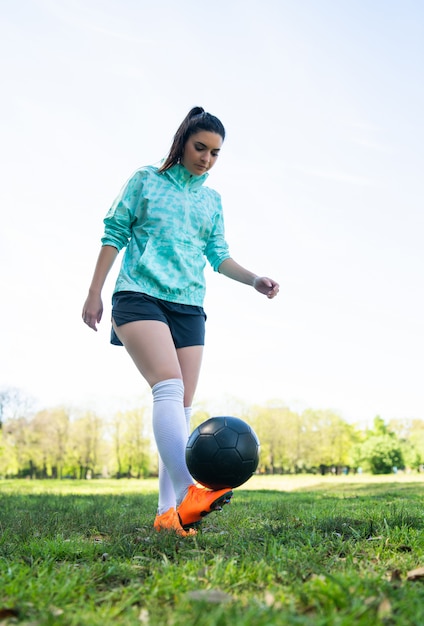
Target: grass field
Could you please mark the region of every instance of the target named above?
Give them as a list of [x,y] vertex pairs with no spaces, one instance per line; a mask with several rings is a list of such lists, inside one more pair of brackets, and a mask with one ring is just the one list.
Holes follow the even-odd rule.
[[232,503],[221,512],[209,515],[197,537],[185,539],[153,532],[152,525],[157,499],[157,481],[140,481],[0,481],[0,624],[96,626],[121,625],[179,626],[368,625],[424,625],[424,568],[424,530],[424,477],[398,475],[385,477],[255,477],[236,491]]

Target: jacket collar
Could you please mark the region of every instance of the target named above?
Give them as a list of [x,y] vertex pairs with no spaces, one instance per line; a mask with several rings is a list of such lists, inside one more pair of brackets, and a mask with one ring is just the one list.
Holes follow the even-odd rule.
[[174,182],[178,187],[183,188],[197,189],[204,183],[208,176],[207,172],[199,176],[191,174],[183,165],[179,164],[175,164],[170,168],[163,173]]

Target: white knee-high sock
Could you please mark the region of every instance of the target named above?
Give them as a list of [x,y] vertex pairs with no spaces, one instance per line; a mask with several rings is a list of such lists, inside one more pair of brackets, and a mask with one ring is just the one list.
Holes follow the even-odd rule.
[[192,408],[191,406],[189,407],[184,407],[185,416],[186,420],[187,432],[187,437],[189,437],[191,433],[190,425],[191,421],[192,412]]
[[[158,512],[159,515],[168,511],[172,507],[176,508],[176,498],[172,482],[167,469],[159,454],[158,468],[159,466],[159,489]],[[184,407],[187,430],[187,439],[190,434],[190,423],[192,411],[192,407]]]
[[165,465],[162,460],[161,456],[159,454],[158,461],[159,491],[157,513],[160,515],[168,511],[171,507],[176,508],[176,498],[171,479]]
[[[189,485],[193,484],[193,480],[188,471],[185,460],[185,451],[187,440],[187,426],[183,403],[184,395],[184,387],[181,379],[169,379],[160,382],[153,386],[152,390],[153,398],[153,430],[159,454],[169,476],[175,495],[175,503],[179,504],[186,494]],[[165,486],[165,496],[169,499],[169,484]],[[167,505],[161,503],[160,508]],[[161,494],[159,500],[161,501]]]

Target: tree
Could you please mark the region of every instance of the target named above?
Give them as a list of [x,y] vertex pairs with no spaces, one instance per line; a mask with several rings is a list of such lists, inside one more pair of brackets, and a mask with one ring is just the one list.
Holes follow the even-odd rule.
[[291,411],[285,406],[270,406],[263,407],[254,407],[245,419],[254,429],[259,439],[261,447],[260,458],[260,471],[271,474],[294,470],[304,463],[304,440],[302,436],[302,427],[298,414]]
[[392,472],[396,468],[404,468],[404,460],[402,450],[402,442],[380,416],[375,416],[373,424],[373,428],[365,432],[365,439],[362,444],[357,447],[357,460],[367,468],[374,474],[387,474]]
[[3,426],[4,422],[8,419],[15,419],[24,416],[28,416],[34,403],[33,399],[24,393],[21,389],[14,387],[4,387],[0,389],[0,430]]
[[116,413],[113,417],[111,423],[112,431],[112,442],[113,448],[115,455],[116,466],[117,466],[116,476],[118,479],[122,477],[123,473],[122,449],[123,443],[123,433],[122,420],[121,413]]
[[414,469],[418,469],[422,471],[424,468],[424,421],[419,419],[412,419],[411,422],[411,426],[408,439],[415,452],[415,458],[411,464]]
[[125,474],[129,477],[134,476],[139,478],[148,474],[150,463],[150,441],[147,435],[147,422],[145,418],[145,408],[139,408],[128,411],[122,415],[122,423],[123,427],[121,451],[121,462],[122,468],[125,468]]
[[393,433],[386,424],[384,420],[379,416],[378,415],[374,418],[373,425],[373,429],[369,433],[375,436],[392,435],[393,435]]
[[398,438],[402,443],[402,449],[405,463],[409,468],[420,470],[424,467],[424,420],[420,419],[392,419],[389,424],[390,429]]
[[307,458],[309,468],[320,468],[323,473],[329,468],[335,468],[336,473],[341,470],[339,469],[350,465],[352,461],[351,456],[352,447],[356,438],[356,432],[354,426],[345,422],[336,412],[329,410],[314,410],[308,409],[302,415],[304,426],[304,435],[308,442],[308,453]]
[[4,427],[5,437],[13,453],[14,458],[12,463],[16,469],[18,477],[25,477],[36,478],[37,467],[41,465],[41,458],[38,438],[38,434],[34,431],[32,421],[29,417],[23,416],[7,420]]
[[71,424],[69,434],[70,439],[68,460],[69,468],[72,474],[81,479],[95,475],[100,469],[99,463],[101,454],[102,432],[102,419],[90,410],[82,416],[75,419]]
[[15,387],[2,387],[0,391],[0,472],[9,475],[34,475],[34,458],[37,453],[33,435],[31,431],[30,420],[34,400],[20,389]]
[[387,434],[381,434],[379,435],[373,435],[366,440],[362,445],[360,449],[360,457],[363,462],[369,466],[370,471],[374,474],[389,474],[396,468],[403,468],[404,466],[401,443],[394,436]]
[[32,421],[32,428],[37,434],[37,439],[43,463],[42,475],[45,477],[50,476],[54,478],[62,478],[63,467],[65,462],[70,426],[70,416],[64,407],[58,407],[57,408],[45,410],[40,412],[35,415]]

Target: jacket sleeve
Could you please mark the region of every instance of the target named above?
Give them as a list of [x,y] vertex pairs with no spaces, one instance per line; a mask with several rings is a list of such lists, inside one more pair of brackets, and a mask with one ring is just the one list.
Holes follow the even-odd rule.
[[220,197],[218,193],[214,191],[216,210],[214,217],[214,224],[213,229],[207,243],[205,250],[205,254],[214,271],[218,271],[220,265],[225,259],[230,258],[229,247],[225,239],[225,230],[222,206]]
[[127,245],[131,236],[131,229],[135,216],[136,210],[142,197],[143,175],[143,171],[137,171],[125,184],[111,206],[104,220],[104,234],[101,240],[102,245],[111,245],[120,250]]

